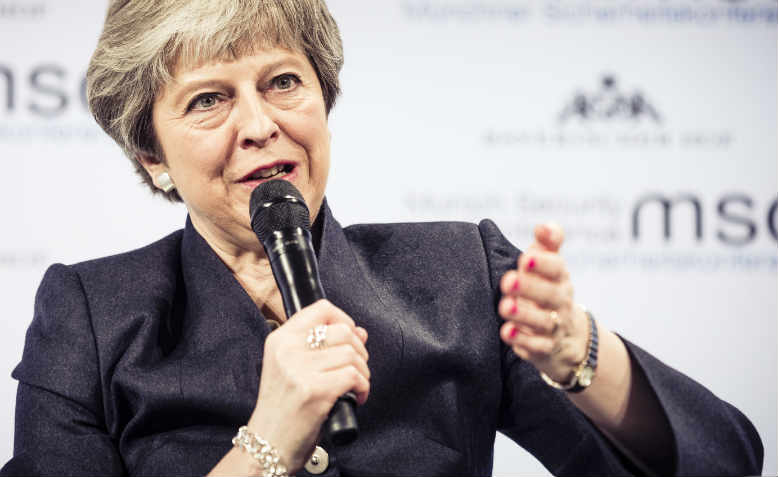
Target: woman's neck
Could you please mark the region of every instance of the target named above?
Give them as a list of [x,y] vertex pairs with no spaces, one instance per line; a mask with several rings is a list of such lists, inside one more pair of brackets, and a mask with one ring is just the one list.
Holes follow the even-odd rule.
[[190,215],[194,227],[226,266],[267,319],[271,319],[280,323],[284,322],[286,318],[281,295],[274,278],[269,260],[261,247],[252,248],[242,247],[234,241],[223,238],[221,233],[214,232],[211,228],[202,224],[200,220]]

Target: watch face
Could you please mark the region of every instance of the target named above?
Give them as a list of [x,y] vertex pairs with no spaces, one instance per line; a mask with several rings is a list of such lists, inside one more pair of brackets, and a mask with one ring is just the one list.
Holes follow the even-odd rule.
[[581,372],[578,380],[578,384],[584,387],[588,387],[591,383],[594,376],[594,371],[590,366],[585,366]]

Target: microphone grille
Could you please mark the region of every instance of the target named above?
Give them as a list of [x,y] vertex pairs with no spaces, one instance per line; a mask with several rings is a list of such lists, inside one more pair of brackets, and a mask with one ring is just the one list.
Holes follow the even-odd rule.
[[304,229],[310,229],[310,215],[309,210],[299,190],[288,181],[281,179],[276,179],[261,184],[252,191],[250,202],[250,215],[252,228],[262,243],[275,231],[287,228],[300,227]]

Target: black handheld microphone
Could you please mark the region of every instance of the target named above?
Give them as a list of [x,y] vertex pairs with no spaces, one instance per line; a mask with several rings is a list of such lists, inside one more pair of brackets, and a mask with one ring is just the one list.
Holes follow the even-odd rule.
[[[287,180],[272,180],[257,186],[251,194],[250,205],[251,226],[262,244],[269,259],[274,277],[281,292],[287,319],[304,307],[326,296],[320,282],[317,262],[310,233],[310,220],[309,211],[299,191]],[[358,425],[355,412],[356,398],[354,392],[349,392],[338,398],[324,425],[324,431],[331,441],[338,445],[347,444],[356,439],[358,432]]]

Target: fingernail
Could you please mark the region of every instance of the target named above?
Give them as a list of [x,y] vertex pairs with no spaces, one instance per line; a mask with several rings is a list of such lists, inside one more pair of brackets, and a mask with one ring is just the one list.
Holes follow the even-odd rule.
[[535,265],[535,259],[533,258],[531,258],[528,264],[528,269],[530,270],[534,269]]
[[510,311],[512,315],[516,315],[518,311],[517,305],[515,302],[512,306]]
[[519,283],[516,279],[512,287],[512,291],[518,291],[519,289]]
[[515,338],[518,332],[517,328],[513,326],[511,326],[511,329],[509,333],[509,337],[511,338]]

